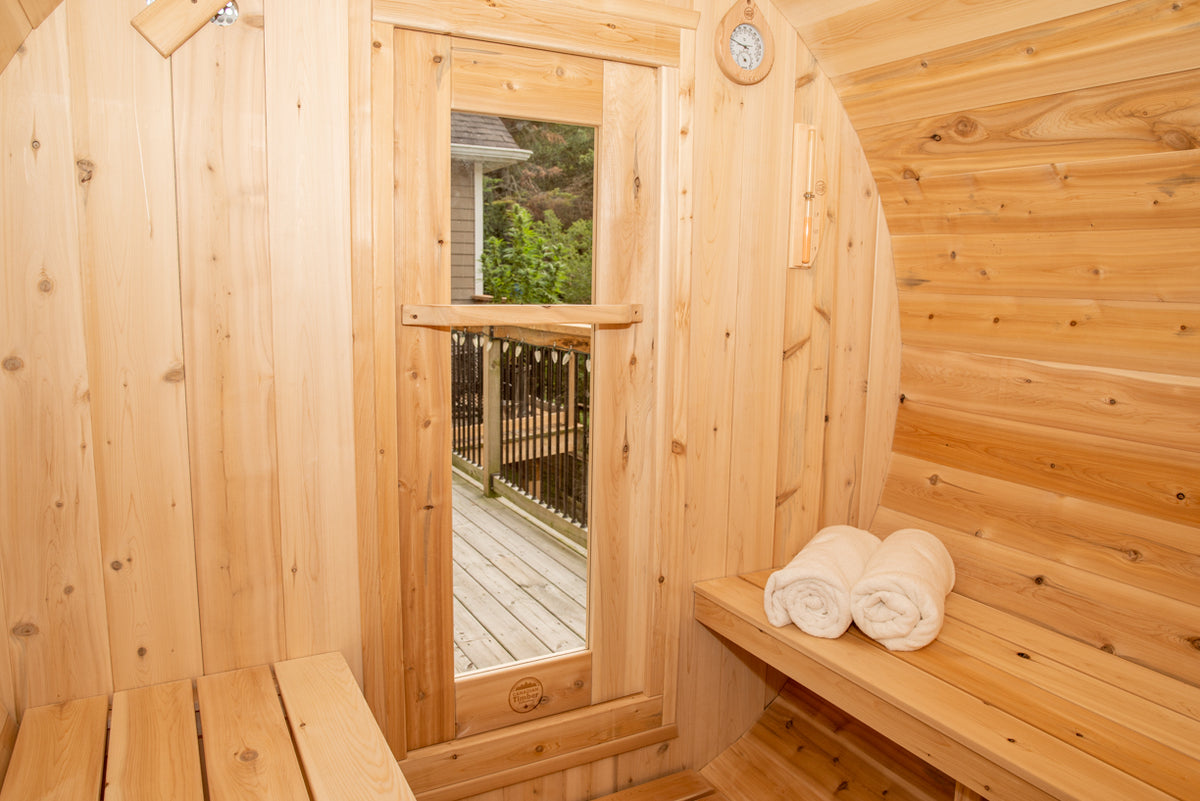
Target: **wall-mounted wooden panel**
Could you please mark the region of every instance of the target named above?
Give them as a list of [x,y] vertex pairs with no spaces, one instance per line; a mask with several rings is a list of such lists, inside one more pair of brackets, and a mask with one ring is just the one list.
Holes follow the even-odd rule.
[[680,27],[695,27],[696,14],[662,3],[638,2],[634,0],[609,0],[600,6],[546,3],[538,0],[450,0],[435,4],[414,0],[373,0],[374,20],[405,27],[478,39],[527,45],[550,50],[624,61],[653,66],[678,64]]
[[1133,235],[1127,230],[1103,231],[1065,231],[974,234],[934,234],[899,237],[894,240],[898,283],[905,293],[965,294],[995,296],[1200,303],[1200,265],[1195,256],[1200,228],[1185,227],[1155,231],[1152,237]]
[[1200,544],[1189,526],[1126,511],[1100,502],[1065,497],[1052,491],[995,478],[897,453],[893,455],[884,502],[891,509],[912,511],[933,522],[993,543],[1062,563],[1200,607]]
[[1200,379],[1148,373],[1120,372],[1021,359],[1009,359],[940,349],[932,350],[909,345],[904,348],[901,377],[906,399],[923,405],[958,409],[1005,419],[1033,423],[1051,421],[1058,428],[1200,452]]
[[936,409],[905,402],[897,422],[895,451],[997,478],[1044,489],[1190,525],[1200,523],[1200,456],[1192,452],[1126,442],[1108,437],[1067,432],[1047,426],[1001,421],[964,412]]
[[190,461],[195,513],[196,550],[205,672],[216,673],[277,661],[286,656],[282,596],[273,360],[271,269],[268,254],[263,30],[261,1],[241,2],[242,22],[225,30],[213,26],[201,31],[173,59],[175,140],[180,222],[180,267],[185,354],[187,358]]
[[0,688],[1,700],[19,709],[109,692],[112,687],[103,581],[83,312],[84,297],[74,191],[76,172],[69,100],[66,17],[59,12],[30,37],[24,50],[0,76],[0,207],[3,229],[0,244],[4,300],[0,328],[0,414],[4,458],[0,494],[3,521],[0,549],[7,657],[11,665],[12,684]]
[[880,180],[926,179],[943,175],[1033,166],[1049,163],[1132,157],[1200,148],[1200,100],[1195,91],[1200,82],[1200,71],[1189,70],[1165,75],[1110,84],[1081,90],[901,122],[859,131],[865,148],[879,154],[871,166]]
[[597,126],[601,123],[603,94],[604,66],[600,60],[466,39],[454,39],[452,47],[453,83],[453,106],[455,110],[523,119],[544,120],[580,125]]
[[1113,65],[1120,64],[1119,80],[1125,81],[1193,69],[1200,40],[1200,9],[1193,5],[1155,0],[1131,0],[1074,16],[1066,26],[1059,19],[934,51],[909,51],[913,54],[890,63],[838,76],[834,82],[856,128],[866,128],[887,123],[1093,87],[1113,82]]
[[112,9],[96,3],[66,5],[71,62],[72,120],[76,157],[82,269],[85,280],[84,317],[87,338],[103,563],[108,607],[108,629],[116,690],[191,677],[202,672],[188,451],[184,359],[180,314],[170,66],[146,50],[122,17],[136,12],[141,0],[119,0]]
[[[594,649],[592,703],[612,700],[645,689],[651,583],[639,579],[651,549],[654,523],[644,511],[653,507],[655,453],[654,368],[658,334],[653,319],[645,323],[619,328],[597,327],[593,334],[592,395],[593,399],[591,518],[589,542],[589,586],[590,640]],[[659,170],[658,100],[655,71],[644,67],[610,63],[604,65],[604,114],[596,148],[597,171],[594,294],[597,303],[640,303],[653,310],[657,301]]]
[[[411,326],[397,326],[395,362],[388,368],[396,372],[400,574],[396,577],[402,590],[403,662],[405,669],[405,714],[408,748],[417,748],[451,739],[454,731],[452,607],[444,601],[451,596],[452,578],[450,431],[449,331]],[[403,303],[448,303],[450,299],[450,184],[451,38],[397,29],[394,40],[395,82],[393,133],[395,164],[392,206],[394,217],[395,320]],[[424,165],[424,169],[409,169],[410,164]]]
[[1003,234],[1019,232],[1193,228],[1200,212],[1200,188],[1193,176],[1200,167],[1200,149],[1174,153],[1162,153],[1147,157],[1066,163],[934,178],[926,180],[880,181],[880,194],[889,210],[889,222],[895,235],[929,233],[980,233]]
[[1200,305],[1188,304],[997,297],[900,292],[900,308],[905,341],[909,344],[1052,361],[1193,376],[1200,375]]
[[349,207],[349,132],[346,124],[330,124],[331,120],[345,120],[349,110],[348,0],[335,2],[267,0],[263,6],[270,23],[265,25],[267,157],[273,334],[284,610],[289,658],[340,649],[357,678],[362,665],[357,553],[353,546],[357,524],[354,479],[353,371]]
[[983,33],[991,35],[1007,32],[1114,4],[1117,0],[1057,0],[1053,3],[1030,0],[778,0],[777,5],[813,50],[825,71],[834,76],[901,59],[914,53],[923,53],[973,41]]

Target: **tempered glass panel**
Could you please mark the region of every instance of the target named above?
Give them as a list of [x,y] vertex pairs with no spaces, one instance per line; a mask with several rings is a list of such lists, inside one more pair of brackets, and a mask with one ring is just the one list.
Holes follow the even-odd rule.
[[[456,671],[457,675],[583,648],[587,645],[587,535],[590,468],[591,330],[587,325],[465,327],[452,332],[454,603]],[[454,303],[588,304],[592,299],[592,245],[595,129],[454,112],[452,119],[452,298]]]

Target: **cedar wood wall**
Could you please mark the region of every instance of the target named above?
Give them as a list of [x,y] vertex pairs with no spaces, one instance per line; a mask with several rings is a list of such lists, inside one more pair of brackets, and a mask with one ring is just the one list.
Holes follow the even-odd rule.
[[[671,389],[660,481],[671,613],[678,622],[677,693],[688,700],[722,686],[712,704],[679,704],[680,741],[552,775],[522,788],[573,799],[710,758],[756,718],[772,688],[768,678],[690,621],[690,581],[784,562],[824,522],[859,522],[882,532],[915,522],[943,535],[969,579],[959,590],[1043,620],[1069,634],[1196,681],[1200,381],[1197,153],[1197,2],[963,2],[959,0],[762,3],[776,32],[777,65],[766,83],[743,90],[721,79],[708,53],[725,2],[697,0],[701,28],[685,36],[680,80],[679,194],[669,279],[673,308],[662,377]],[[354,531],[362,523],[364,454],[353,449],[357,361],[350,256],[364,252],[350,164],[329,154],[347,152],[365,60],[346,43],[369,40],[369,8],[359,1],[293,3],[277,18],[257,0],[241,2],[243,21],[223,32],[209,26],[165,62],[127,25],[142,1],[68,2],[35,30],[0,78],[0,286],[5,294],[0,330],[0,590],[8,659],[0,659],[0,697],[9,709],[335,648],[362,674],[363,640]],[[818,124],[833,191],[820,258],[814,271],[785,271],[792,121]]]

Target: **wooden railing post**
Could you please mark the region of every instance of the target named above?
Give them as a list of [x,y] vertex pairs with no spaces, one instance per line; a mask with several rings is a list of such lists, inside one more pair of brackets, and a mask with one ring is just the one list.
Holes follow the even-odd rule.
[[501,343],[492,337],[492,332],[489,327],[484,333],[482,340],[484,373],[482,382],[483,407],[481,464],[483,469],[482,483],[485,494],[490,497],[496,495],[493,484],[501,469],[502,459],[501,395],[500,355]]

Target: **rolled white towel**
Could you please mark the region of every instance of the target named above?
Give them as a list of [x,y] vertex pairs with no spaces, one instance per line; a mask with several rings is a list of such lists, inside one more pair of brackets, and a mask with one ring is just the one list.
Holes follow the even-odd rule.
[[836,525],[820,530],[788,565],[772,574],[767,581],[764,597],[764,606],[769,621],[776,626],[782,626],[791,621],[808,634],[834,639],[845,632],[852,619],[850,591],[861,575],[871,556],[880,545],[879,539],[869,532],[847,525]]
[[945,598],[955,583],[955,568],[950,555],[941,541],[931,533],[918,529],[901,529],[887,537],[873,555],[864,573],[851,591],[853,620],[862,631],[891,650],[910,651],[921,648],[933,641],[941,631],[944,618]]

